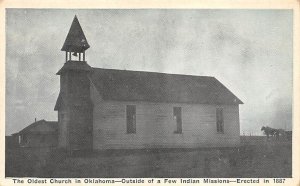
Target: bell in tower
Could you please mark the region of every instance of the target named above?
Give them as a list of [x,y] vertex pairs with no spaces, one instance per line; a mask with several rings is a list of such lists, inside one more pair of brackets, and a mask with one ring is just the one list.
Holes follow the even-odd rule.
[[[68,34],[61,50],[66,52],[66,61],[72,61],[72,56],[77,57],[78,57],[77,61],[86,61],[85,60],[85,50],[86,50],[90,47],[84,34],[79,22],[76,15],[75,17],[74,17],[74,18]],[[76,61],[76,60],[73,59],[73,61]]]
[[92,143],[93,139],[92,135],[93,121],[93,108],[90,96],[90,84],[89,75],[93,69],[89,66],[85,60],[85,51],[90,47],[87,41],[82,29],[76,16],[74,18],[68,34],[61,50],[66,52],[66,61],[62,68],[56,74],[60,76],[60,92],[55,106],[55,110],[58,111],[58,121],[59,125],[58,140],[58,146],[66,149],[72,152],[78,150],[92,150]]

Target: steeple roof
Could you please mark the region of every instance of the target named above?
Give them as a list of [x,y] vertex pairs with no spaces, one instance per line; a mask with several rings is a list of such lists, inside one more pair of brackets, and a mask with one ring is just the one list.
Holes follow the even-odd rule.
[[63,51],[76,52],[82,52],[88,49],[90,46],[87,41],[82,29],[76,15],[75,16],[71,26],[68,34],[65,41],[63,46],[61,50]]

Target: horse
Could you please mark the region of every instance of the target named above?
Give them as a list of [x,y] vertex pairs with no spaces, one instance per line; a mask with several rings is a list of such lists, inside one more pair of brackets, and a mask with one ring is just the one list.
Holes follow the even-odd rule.
[[267,137],[269,140],[269,136],[275,136],[276,134],[277,132],[278,134],[277,130],[267,126],[265,128],[264,125],[261,129],[261,131],[264,131],[264,133]]
[[261,131],[264,131],[264,133],[267,137],[269,140],[269,136],[277,137],[276,138],[278,141],[279,137],[280,136],[285,136],[286,134],[285,130],[281,129],[276,129],[266,126],[265,128],[264,125],[261,129]]

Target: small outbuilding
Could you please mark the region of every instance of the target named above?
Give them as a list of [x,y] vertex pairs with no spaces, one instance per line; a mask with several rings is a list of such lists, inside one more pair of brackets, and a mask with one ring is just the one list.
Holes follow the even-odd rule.
[[14,138],[17,138],[19,146],[22,147],[56,147],[57,145],[58,139],[58,122],[54,121],[39,120],[31,124],[22,130],[18,133],[14,134]]

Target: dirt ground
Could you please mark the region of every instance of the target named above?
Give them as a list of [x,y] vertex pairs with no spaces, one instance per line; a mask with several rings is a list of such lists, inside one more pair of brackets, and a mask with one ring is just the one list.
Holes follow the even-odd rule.
[[268,140],[264,137],[241,137],[241,147],[234,150],[230,149],[181,149],[159,150],[116,150],[97,152],[85,154],[78,154],[71,157],[62,151],[54,149],[34,149],[6,148],[6,177],[68,177],[72,178],[77,177],[108,178],[126,177],[130,178],[137,177],[153,177],[157,178],[164,177],[181,177],[185,178],[192,177],[196,178],[207,177],[292,177],[292,148],[291,141],[276,140],[272,139]]

